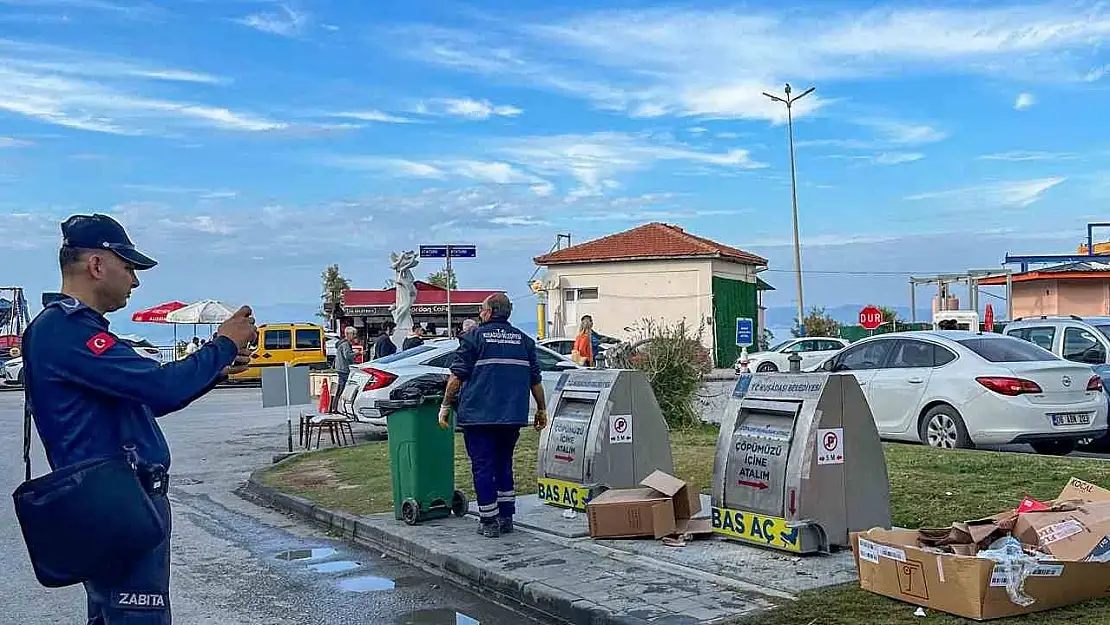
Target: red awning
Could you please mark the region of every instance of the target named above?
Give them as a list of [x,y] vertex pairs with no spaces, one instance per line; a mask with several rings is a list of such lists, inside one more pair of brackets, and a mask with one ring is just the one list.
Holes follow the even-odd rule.
[[163,303],[151,308],[135,312],[132,316],[132,321],[139,323],[166,323],[166,318],[169,313],[178,310],[187,306],[186,302],[172,301]]

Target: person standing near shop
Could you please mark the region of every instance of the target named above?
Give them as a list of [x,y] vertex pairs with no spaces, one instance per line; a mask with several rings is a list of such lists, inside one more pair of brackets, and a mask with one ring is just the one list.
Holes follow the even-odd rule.
[[581,320],[579,329],[574,341],[571,356],[574,362],[585,367],[590,367],[594,366],[594,356],[592,323],[592,319],[588,316],[584,316]]
[[494,538],[512,531],[515,512],[515,492],[513,470],[513,459],[520,428],[528,425],[529,393],[536,403],[535,428],[541,430],[547,424],[546,405],[539,363],[534,340],[508,322],[513,306],[505,294],[493,294],[484,301],[479,312],[481,323],[476,329],[461,335],[439,414],[439,426],[448,428],[451,408],[457,404],[456,424],[463,429],[465,445],[470,458],[480,519],[478,530],[482,536]]
[[338,384],[335,397],[339,397],[342,393],[345,386],[350,375],[350,367],[355,361],[355,353],[353,345],[357,338],[357,329],[352,326],[348,326],[344,331],[343,338],[336,342],[335,369],[338,375]]
[[393,322],[386,322],[381,333],[375,341],[374,348],[373,359],[379,359],[396,353],[397,347],[393,341],[392,336],[395,331],[396,327]]
[[[105,314],[125,308],[132,291],[140,285],[135,272],[154,268],[156,261],[136,250],[123,227],[109,216],[97,215],[73,215],[61,225],[63,241],[59,256],[62,279],[61,293],[43,295],[44,310],[32,321],[24,336],[24,373],[28,405],[52,471],[88,460],[112,456],[127,448],[166,528],[165,540],[152,551],[135,559],[121,557],[109,577],[85,581],[89,625],[170,625],[171,619],[169,592],[169,539],[171,520],[166,490],[171,453],[156,419],[186,407],[233,373],[246,369],[246,347],[258,337],[251,309],[244,306],[220,326],[217,338],[181,360],[163,365],[141,356],[111,332]],[[57,519],[58,532],[70,531],[65,519]]]

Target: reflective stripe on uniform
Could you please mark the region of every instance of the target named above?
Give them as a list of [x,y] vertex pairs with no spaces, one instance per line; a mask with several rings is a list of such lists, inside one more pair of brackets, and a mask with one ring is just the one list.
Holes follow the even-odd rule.
[[498,503],[491,503],[493,504],[481,505],[479,507],[479,516],[483,518],[489,518],[496,517],[498,512]]
[[515,491],[498,491],[497,496],[497,500],[500,504],[500,502],[510,502],[515,500]]
[[499,358],[487,358],[478,360],[475,363],[475,367],[487,365],[492,365],[499,364],[530,367],[531,363],[525,359]]

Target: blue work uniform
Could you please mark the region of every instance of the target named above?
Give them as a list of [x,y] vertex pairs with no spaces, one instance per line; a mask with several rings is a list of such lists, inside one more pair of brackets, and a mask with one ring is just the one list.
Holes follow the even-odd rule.
[[475,490],[481,520],[485,523],[495,522],[497,518],[510,519],[515,513],[515,495],[513,471],[513,455],[520,428],[528,424],[529,400],[532,385],[541,383],[542,379],[534,341],[504,319],[495,318],[458,337],[460,344],[450,371],[463,382],[456,414],[456,422],[463,430],[467,452],[471,459]]
[[[126,446],[134,446],[141,472],[170,468],[170,450],[155,419],[183,408],[222,381],[222,369],[233,364],[239,350],[232,340],[220,336],[187,358],[163,365],[144,357],[110,332],[107,318],[77,300],[63,295],[44,295],[44,310],[32,321],[24,336],[24,378],[36,428],[52,470],[88,459],[112,455]],[[168,625],[171,621],[169,590],[169,548],[170,508],[163,489],[152,492],[152,499],[167,527],[166,541],[128,570],[119,570],[108,579],[87,581],[88,625]]]

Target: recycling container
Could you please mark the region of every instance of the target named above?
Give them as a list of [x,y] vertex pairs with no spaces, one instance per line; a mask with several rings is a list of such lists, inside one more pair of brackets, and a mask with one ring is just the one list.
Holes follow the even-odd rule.
[[424,396],[420,398],[376,401],[375,405],[386,418],[395,518],[414,525],[426,520],[446,517],[453,513],[460,517],[466,514],[469,502],[461,491],[455,490],[454,479],[454,447],[455,433],[453,413],[450,428],[439,428],[438,417],[442,396]]

